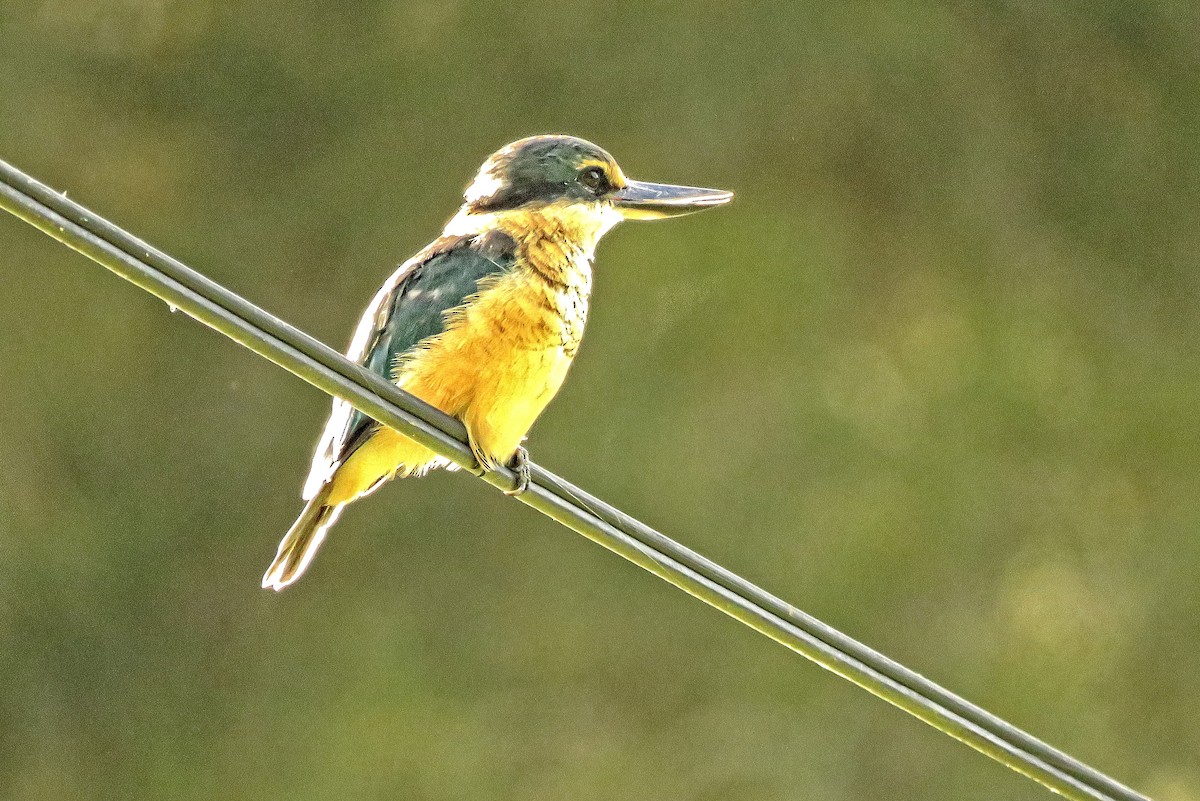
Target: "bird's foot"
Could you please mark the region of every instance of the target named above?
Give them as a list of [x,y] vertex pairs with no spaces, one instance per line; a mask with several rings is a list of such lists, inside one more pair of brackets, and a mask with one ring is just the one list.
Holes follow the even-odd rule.
[[527,492],[531,479],[531,473],[528,452],[524,447],[519,446],[513,456],[509,466],[517,476],[517,484],[513,489],[504,491],[507,496],[517,496]]
[[483,477],[487,472],[492,471],[498,468],[498,463],[487,454],[469,433],[468,437],[469,443],[476,462],[475,468],[470,470],[477,477]]
[[[508,466],[516,475],[517,483],[513,489],[504,491],[506,495],[513,496],[520,495],[527,491],[531,480],[531,474],[527,449],[519,446],[513,456]],[[482,477],[488,472],[499,470],[502,464],[491,456],[480,447],[473,437],[469,436],[470,445],[476,461],[476,467],[471,472],[478,477]]]

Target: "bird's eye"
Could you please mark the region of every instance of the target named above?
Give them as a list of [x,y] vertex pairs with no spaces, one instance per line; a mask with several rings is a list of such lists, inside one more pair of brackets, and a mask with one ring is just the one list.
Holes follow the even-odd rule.
[[585,186],[597,194],[607,188],[607,176],[601,167],[590,167],[580,172],[579,181]]

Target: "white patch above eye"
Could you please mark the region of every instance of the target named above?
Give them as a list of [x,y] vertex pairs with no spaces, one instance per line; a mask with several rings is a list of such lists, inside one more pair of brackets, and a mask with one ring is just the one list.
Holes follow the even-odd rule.
[[464,200],[469,204],[474,204],[491,197],[501,188],[502,182],[490,168],[484,168],[478,175],[464,193]]

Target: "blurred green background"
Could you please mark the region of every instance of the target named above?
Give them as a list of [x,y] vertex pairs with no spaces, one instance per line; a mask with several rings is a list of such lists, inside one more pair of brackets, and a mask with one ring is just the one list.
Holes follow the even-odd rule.
[[[1200,274],[1200,10],[1186,2],[790,3],[356,2],[7,0],[0,9],[0,155],[338,348],[381,279],[439,231],[483,157],[512,139],[535,132],[572,132],[609,148],[631,176],[736,189],[734,205],[683,221],[622,226],[600,246],[590,332],[571,379],[530,437],[535,459],[867,643],[1160,800],[1200,800]],[[258,579],[299,507],[298,490],[329,403],[320,393],[14,219],[1,218],[0,240],[0,799],[689,799],[1047,799],[1046,792],[477,482],[449,474],[395,484],[347,513],[306,580],[281,596],[259,590]]]

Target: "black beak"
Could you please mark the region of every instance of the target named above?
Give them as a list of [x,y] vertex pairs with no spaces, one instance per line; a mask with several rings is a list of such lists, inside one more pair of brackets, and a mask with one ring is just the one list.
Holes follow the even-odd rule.
[[733,192],[712,189],[635,181],[629,180],[627,185],[611,194],[613,204],[627,220],[657,219],[685,215],[727,203],[733,198]]

